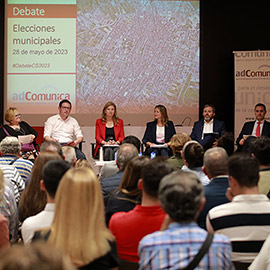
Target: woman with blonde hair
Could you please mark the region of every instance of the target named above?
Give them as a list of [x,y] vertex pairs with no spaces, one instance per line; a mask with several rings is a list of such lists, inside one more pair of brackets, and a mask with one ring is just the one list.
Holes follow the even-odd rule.
[[49,234],[48,241],[61,251],[69,255],[71,260],[78,269],[112,269],[118,266],[118,259],[114,237],[107,228],[105,223],[104,206],[103,198],[100,184],[94,172],[87,168],[71,168],[62,178],[57,190],[55,200],[55,213],[53,222]]
[[22,146],[22,152],[34,151],[36,146],[36,139],[38,135],[38,132],[27,123],[26,122],[21,120],[21,114],[17,108],[13,107],[10,107],[6,110],[5,115],[5,119],[8,124],[3,125],[1,129],[0,130],[0,141],[1,141],[7,136],[12,136],[16,137],[20,136],[31,135],[30,142],[34,144],[31,147],[29,143],[28,145],[28,149],[26,145]]
[[173,152],[174,155],[167,160],[173,168],[174,170],[178,170],[181,169],[184,164],[184,161],[182,157],[182,150],[186,142],[190,141],[191,139],[189,135],[185,133],[178,133],[174,135],[173,136],[168,144],[171,148]]
[[163,105],[157,105],[154,109],[154,121],[148,122],[146,128],[142,141],[146,147],[144,154],[149,156],[153,151],[155,155],[168,156],[172,155],[170,147],[168,149],[168,143],[173,135],[176,133],[175,128],[173,122],[169,120],[166,107]]
[[105,146],[103,152],[104,150],[104,160],[114,160],[114,155],[118,147],[114,147],[120,145],[125,136],[124,133],[123,120],[118,117],[117,112],[116,106],[112,101],[105,103],[102,113],[102,118],[96,120],[96,132],[95,136],[96,140],[96,146],[94,156],[96,157],[99,149],[101,146]]
[[42,211],[45,207],[46,203],[46,194],[40,187],[40,182],[43,178],[42,173],[43,168],[46,163],[50,160],[61,160],[61,157],[55,152],[50,151],[41,152],[36,159],[34,165],[32,169],[31,176],[30,180],[25,189],[22,193],[18,208],[19,212],[19,220],[22,222],[27,218],[35,215]]
[[142,169],[149,160],[149,158],[145,156],[136,156],[129,161],[124,171],[123,177],[119,186],[115,191],[109,198],[106,207],[106,223],[108,224],[111,217],[114,213],[122,211],[127,212],[131,210],[138,204],[141,202],[141,191],[138,187],[138,182],[141,177],[142,179]]

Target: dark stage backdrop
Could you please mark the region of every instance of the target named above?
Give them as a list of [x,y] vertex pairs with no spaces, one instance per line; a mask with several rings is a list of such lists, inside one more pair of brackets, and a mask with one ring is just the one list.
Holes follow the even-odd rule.
[[[244,50],[270,50],[270,36],[268,32],[270,2],[266,1],[260,1],[256,4],[243,1],[236,1],[232,2],[224,1],[201,0],[200,5],[201,18],[200,51],[200,115],[201,109],[205,103],[213,103],[217,108],[216,117],[225,121],[227,130],[233,131],[234,125],[234,64],[233,51]],[[0,99],[0,119],[3,120],[3,97],[4,39],[4,1],[0,1]]]

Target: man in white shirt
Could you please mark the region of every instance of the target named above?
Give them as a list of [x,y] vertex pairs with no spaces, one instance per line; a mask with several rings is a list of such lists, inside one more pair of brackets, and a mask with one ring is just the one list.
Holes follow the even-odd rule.
[[200,143],[204,148],[204,150],[211,148],[216,139],[220,137],[226,132],[225,125],[225,123],[214,118],[215,116],[215,107],[211,104],[206,104],[203,109],[203,119],[199,120],[200,121],[195,122],[190,137],[194,140]]
[[57,189],[58,186],[62,177],[65,173],[71,166],[65,161],[61,160],[51,160],[44,165],[43,172],[43,179],[40,183],[41,189],[45,191],[47,199],[47,203],[44,210],[36,215],[28,218],[23,222],[22,227],[22,237],[25,244],[30,243],[32,240],[35,231],[39,229],[50,227],[53,220],[54,214],[54,206],[55,208],[54,200]]
[[256,121],[249,121],[245,123],[244,124],[240,133],[236,141],[238,147],[237,151],[250,152],[250,148],[251,142],[254,138],[262,136],[265,136],[270,137],[270,122],[269,122],[265,120],[265,116],[267,112],[265,104],[259,103],[255,105],[254,112]]
[[[62,100],[59,104],[58,111],[59,109],[59,114],[49,117],[45,123],[44,132],[44,139],[47,141],[55,141],[59,142],[62,146],[67,145],[71,146],[75,148],[76,154],[77,159],[86,159],[85,155],[77,148],[77,145],[83,141],[83,136],[79,125],[76,119],[70,116],[72,106],[70,100]],[[74,141],[74,135],[76,139]]]

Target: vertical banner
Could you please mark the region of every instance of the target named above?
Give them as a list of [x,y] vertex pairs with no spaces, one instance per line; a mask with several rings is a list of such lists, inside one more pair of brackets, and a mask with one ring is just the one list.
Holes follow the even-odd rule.
[[[234,51],[235,71],[235,138],[237,138],[240,132],[244,122],[249,121],[255,120],[254,111],[254,107],[257,103],[261,103],[265,104],[268,111],[270,106],[270,51]],[[266,119],[269,119],[270,113],[266,114]]]
[[56,107],[60,100],[65,99],[69,99],[75,106],[76,90],[76,21],[77,13],[76,0],[22,0],[18,1],[14,0],[9,0],[7,8],[7,33],[9,33],[7,39],[7,93],[6,102],[7,106],[12,106],[19,107],[22,113],[31,113],[34,111],[41,113],[45,113]]

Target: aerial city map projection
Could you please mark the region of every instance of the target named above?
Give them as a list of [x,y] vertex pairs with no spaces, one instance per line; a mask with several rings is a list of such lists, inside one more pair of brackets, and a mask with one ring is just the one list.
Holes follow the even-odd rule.
[[199,1],[164,1],[114,0],[93,1],[77,1],[77,78],[76,90],[77,114],[101,112],[105,102],[110,100],[116,103],[119,112],[137,114],[153,113],[153,107],[158,104],[164,104],[171,113],[197,115],[198,111],[199,91]]

